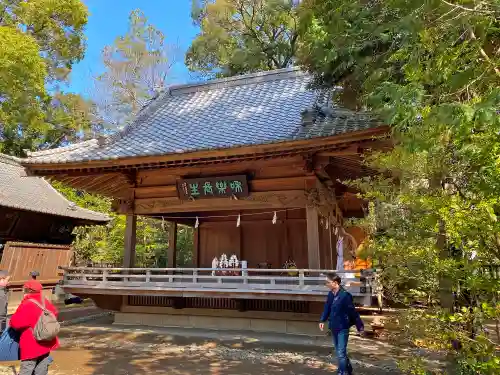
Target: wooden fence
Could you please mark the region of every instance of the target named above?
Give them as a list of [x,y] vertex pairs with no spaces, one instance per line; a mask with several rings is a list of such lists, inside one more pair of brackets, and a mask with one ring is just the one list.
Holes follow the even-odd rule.
[[15,288],[23,286],[23,283],[30,279],[30,273],[37,270],[41,275],[36,279],[45,285],[54,285],[61,279],[63,274],[59,267],[70,265],[73,256],[73,252],[70,245],[62,245],[40,244],[17,242],[7,242],[4,247],[2,258],[0,264],[0,269],[7,271],[11,277],[10,286]]

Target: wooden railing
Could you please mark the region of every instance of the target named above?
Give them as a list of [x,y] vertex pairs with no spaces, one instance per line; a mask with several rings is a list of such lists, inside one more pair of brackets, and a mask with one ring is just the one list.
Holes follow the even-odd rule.
[[[105,294],[142,295],[171,295],[187,297],[199,297],[214,296],[236,298],[300,300],[323,300],[326,293],[324,274],[329,270],[300,269],[296,270],[272,269],[228,269],[192,268],[76,268],[64,268],[63,288],[71,293],[94,293]],[[337,272],[342,278],[345,289],[351,293],[359,304],[367,305],[371,303],[373,273],[370,269],[361,271],[343,271]]]

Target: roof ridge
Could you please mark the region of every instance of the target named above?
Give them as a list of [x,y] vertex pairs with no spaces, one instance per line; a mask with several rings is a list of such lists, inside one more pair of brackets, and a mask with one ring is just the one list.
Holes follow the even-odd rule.
[[[290,67],[288,68],[284,68],[266,71],[262,71],[244,74],[228,77],[213,79],[201,82],[193,82],[182,84],[177,84],[169,86],[165,89],[172,95],[176,91],[180,90],[202,88],[212,88],[212,86],[216,86],[217,88],[226,86],[229,84],[231,86],[248,84],[255,79],[260,78],[257,82],[251,82],[255,83],[272,80],[285,79],[302,74],[308,74],[297,67]],[[198,91],[193,89],[192,93]]]
[[1,153],[0,154],[0,163],[8,164],[16,166],[21,166],[21,159],[17,157]]
[[83,146],[88,145],[92,143],[97,141],[98,140],[94,138],[92,139],[80,142],[70,145],[51,149],[36,151],[30,152],[32,151],[28,151],[27,154],[28,157],[35,157],[49,155],[64,153],[65,152],[80,148]]

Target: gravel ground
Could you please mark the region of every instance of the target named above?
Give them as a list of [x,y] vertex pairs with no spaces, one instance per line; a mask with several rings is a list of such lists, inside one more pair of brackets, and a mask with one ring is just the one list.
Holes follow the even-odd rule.
[[[256,337],[213,333],[202,338],[196,337],[190,334],[180,335],[176,332],[165,329],[150,330],[111,326],[106,320],[64,327],[61,337],[61,349],[53,353],[55,360],[49,371],[50,375],[140,375],[145,374],[194,375],[228,375],[232,374],[247,375],[323,375],[335,373],[336,367],[329,362],[334,361],[328,344],[314,346],[286,344],[273,345]],[[357,375],[369,375],[398,374],[395,359],[404,354],[388,344],[380,342],[353,337],[350,343],[351,358]],[[0,366],[0,375],[14,375],[13,368]]]

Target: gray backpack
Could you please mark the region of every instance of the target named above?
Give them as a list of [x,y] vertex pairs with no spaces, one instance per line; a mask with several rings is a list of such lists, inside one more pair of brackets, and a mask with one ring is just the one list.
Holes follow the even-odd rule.
[[56,318],[54,314],[45,307],[45,299],[43,299],[43,304],[40,304],[39,302],[32,299],[27,299],[39,307],[42,311],[42,313],[33,329],[33,335],[36,341],[41,342],[51,341],[56,338],[60,330],[60,325]]

